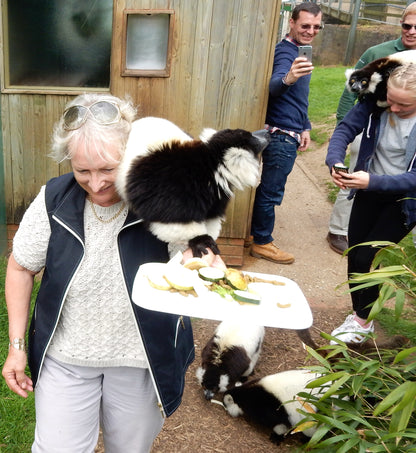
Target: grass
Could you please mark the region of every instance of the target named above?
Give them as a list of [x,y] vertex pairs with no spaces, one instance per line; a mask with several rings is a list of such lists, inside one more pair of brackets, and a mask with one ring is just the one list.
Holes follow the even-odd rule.
[[308,114],[312,124],[311,139],[321,146],[328,141],[336,125],[336,112],[339,100],[345,86],[345,71],[346,67],[342,66],[326,67],[322,67],[316,66],[313,71],[310,84],[309,107]]
[[[34,397],[33,393],[29,394],[29,398],[25,399],[11,392],[8,388],[3,378],[0,378],[0,453],[29,453],[31,449],[31,445],[33,441],[35,422]],[[6,305],[4,297],[4,287],[6,264],[6,258],[0,256],[0,363],[2,368],[7,356],[9,338],[8,337],[8,325]],[[37,283],[35,289],[40,285]]]

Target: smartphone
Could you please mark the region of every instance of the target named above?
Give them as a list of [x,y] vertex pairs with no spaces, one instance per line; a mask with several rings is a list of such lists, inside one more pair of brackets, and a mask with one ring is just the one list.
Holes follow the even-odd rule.
[[334,165],[333,167],[336,173],[347,173],[349,172],[349,168],[347,166],[341,165]]
[[298,56],[301,57],[307,58],[308,62],[312,62],[312,46],[308,45],[303,45],[305,46],[298,46]]

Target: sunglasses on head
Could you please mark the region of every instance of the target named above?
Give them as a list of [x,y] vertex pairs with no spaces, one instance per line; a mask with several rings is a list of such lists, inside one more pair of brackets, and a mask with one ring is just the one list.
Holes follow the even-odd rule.
[[416,32],[416,25],[409,24],[405,23],[401,23],[401,25],[402,29],[408,31],[412,29],[413,28],[414,28]]
[[301,23],[300,28],[304,30],[309,30],[311,28],[316,31],[320,30],[324,27],[321,25],[316,25],[302,24]]
[[92,119],[99,124],[106,125],[114,124],[120,121],[122,116],[118,105],[109,101],[98,101],[89,106],[75,105],[70,107],[64,111],[63,118],[63,126],[65,130],[75,130],[80,128],[86,121],[89,113]]

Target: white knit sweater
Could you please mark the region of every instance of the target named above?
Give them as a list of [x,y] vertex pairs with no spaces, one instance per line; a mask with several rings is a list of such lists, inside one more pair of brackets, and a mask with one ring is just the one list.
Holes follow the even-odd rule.
[[[94,366],[98,367],[115,366],[147,367],[144,349],[134,318],[133,312],[123,278],[117,250],[117,235],[127,216],[127,208],[114,220],[109,223],[100,222],[94,215],[89,201],[86,201],[84,213],[85,237],[85,255],[71,284],[63,306],[57,327],[47,353],[51,356],[65,363],[84,366]],[[26,212],[13,241],[13,254],[19,265],[36,272],[44,267],[50,234],[50,227],[45,205],[44,186],[38,195]],[[111,218],[121,208],[121,202],[109,207],[94,206],[98,215],[105,219]]]

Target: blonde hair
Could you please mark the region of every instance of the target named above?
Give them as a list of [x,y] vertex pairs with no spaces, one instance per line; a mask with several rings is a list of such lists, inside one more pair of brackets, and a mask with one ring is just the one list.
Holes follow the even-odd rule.
[[407,6],[404,10],[402,14],[401,21],[403,22],[407,16],[407,15],[412,14],[416,14],[416,2],[413,2]]
[[106,125],[99,124],[89,116],[79,129],[73,130],[66,130],[64,127],[64,120],[62,115],[59,121],[55,124],[52,137],[51,151],[49,156],[58,163],[71,158],[74,151],[82,144],[86,150],[87,158],[90,151],[95,151],[102,158],[107,161],[114,161],[114,157],[107,151],[111,148],[118,147],[121,159],[123,154],[131,128],[131,124],[134,120],[136,116],[136,110],[130,101],[120,99],[112,95],[106,94],[87,93],[76,97],[66,105],[65,110],[75,105],[87,107],[98,101],[107,101],[117,105],[121,114],[121,119],[117,123]]
[[390,75],[388,79],[387,86],[393,86],[396,88],[404,89],[409,92],[409,96],[416,98],[416,63],[406,63],[394,69]]

